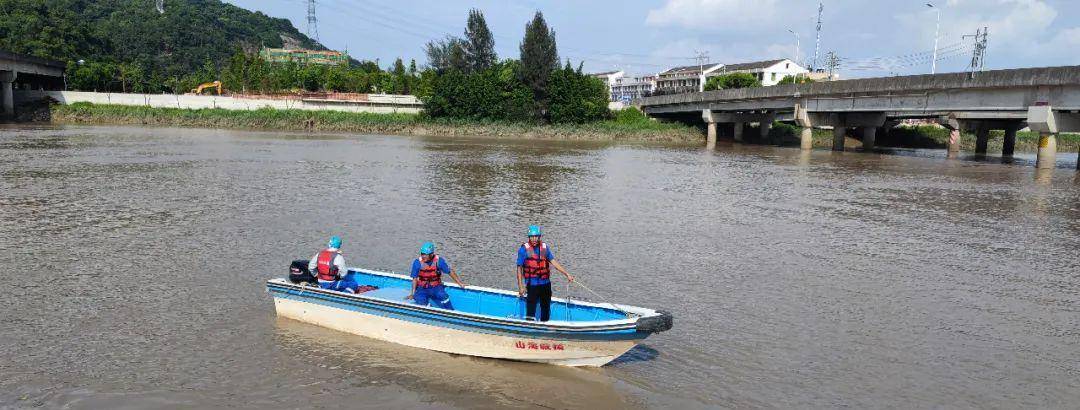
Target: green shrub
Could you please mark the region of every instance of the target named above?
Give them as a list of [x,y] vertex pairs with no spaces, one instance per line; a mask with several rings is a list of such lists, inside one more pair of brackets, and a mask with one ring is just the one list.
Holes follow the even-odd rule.
[[725,89],[750,88],[761,87],[762,85],[755,75],[748,73],[730,73],[709,78],[706,82],[703,90],[707,91]]
[[795,84],[803,84],[812,83],[816,81],[807,76],[803,75],[798,76],[797,78],[790,75],[785,75],[776,85]]
[[607,88],[601,80],[574,70],[568,66],[562,69],[553,71],[550,78],[549,89],[550,101],[549,116],[552,123],[581,123],[601,120],[610,117],[610,112],[607,107],[608,101],[608,93]]
[[622,124],[641,124],[653,122],[649,117],[636,107],[632,106],[620,110],[614,111],[614,122]]

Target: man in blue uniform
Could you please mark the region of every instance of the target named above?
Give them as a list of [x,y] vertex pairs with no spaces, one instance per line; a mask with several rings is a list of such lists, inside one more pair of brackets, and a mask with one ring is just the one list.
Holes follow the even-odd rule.
[[528,240],[519,247],[517,254],[517,276],[520,296],[526,296],[526,318],[535,320],[537,303],[540,307],[539,321],[548,321],[550,317],[550,307],[552,294],[550,278],[550,267],[554,268],[567,277],[568,281],[573,282],[574,278],[555,260],[548,244],[541,241],[542,232],[540,227],[536,225],[529,225],[528,230]]
[[414,299],[416,304],[426,306],[430,303],[439,308],[453,310],[453,306],[441,280],[441,274],[446,273],[462,288],[466,287],[446,260],[435,253],[435,245],[431,242],[426,242],[421,245],[419,257],[413,260],[410,271],[413,280],[411,293],[405,299]]

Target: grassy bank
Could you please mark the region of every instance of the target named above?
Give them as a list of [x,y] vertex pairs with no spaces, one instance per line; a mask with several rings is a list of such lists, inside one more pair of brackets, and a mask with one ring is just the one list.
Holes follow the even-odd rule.
[[56,105],[52,107],[51,116],[53,122],[65,124],[115,124],[271,130],[347,132],[378,134],[453,136],[476,136],[518,138],[648,142],[699,142],[704,140],[700,130],[694,127],[673,123],[662,123],[648,119],[638,113],[619,113],[614,119],[592,123],[539,125],[535,124],[473,121],[432,118],[415,114],[381,114],[326,111],[286,110],[265,109],[250,111],[215,109],[185,109],[76,103],[69,105]]

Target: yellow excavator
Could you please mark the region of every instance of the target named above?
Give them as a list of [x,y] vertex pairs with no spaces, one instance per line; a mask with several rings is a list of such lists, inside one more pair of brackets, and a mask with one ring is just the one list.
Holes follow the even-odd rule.
[[209,88],[216,88],[217,95],[221,95],[222,91],[222,83],[219,81],[215,81],[211,82],[205,83],[198,85],[197,89],[192,89],[190,93],[197,94],[201,94],[204,89]]

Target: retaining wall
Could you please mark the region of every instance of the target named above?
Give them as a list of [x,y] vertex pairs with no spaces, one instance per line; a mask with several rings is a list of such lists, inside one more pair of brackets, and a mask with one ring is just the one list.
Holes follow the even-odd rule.
[[321,110],[351,112],[390,113],[418,113],[422,111],[422,104],[415,96],[370,94],[367,101],[355,101],[308,99],[297,97],[289,97],[277,99],[242,98],[224,96],[204,95],[149,94],[84,92],[70,91],[44,91],[18,90],[15,97],[16,102],[42,99],[47,97],[64,104],[82,102],[164,108],[198,109],[207,108],[216,108],[234,110],[255,110],[265,108],[282,109]]

